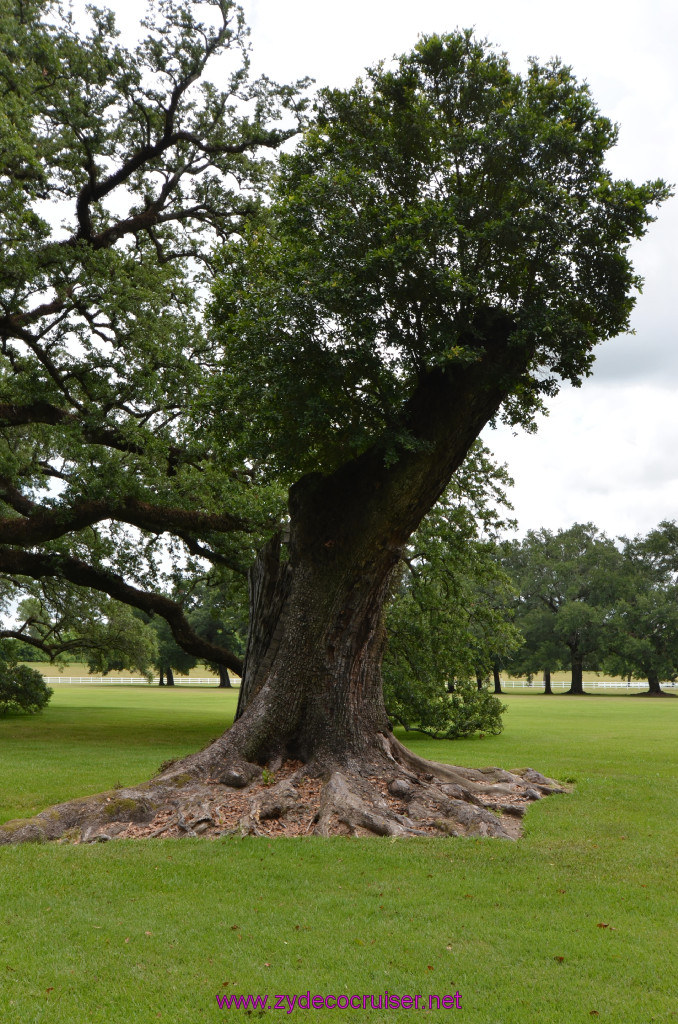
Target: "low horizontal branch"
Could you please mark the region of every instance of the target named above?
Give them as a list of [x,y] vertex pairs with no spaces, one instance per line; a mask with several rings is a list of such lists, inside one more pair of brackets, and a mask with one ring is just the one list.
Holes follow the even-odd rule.
[[[143,445],[129,439],[117,428],[101,424],[90,424],[83,422],[82,415],[44,401],[34,403],[20,404],[0,403],[0,428],[7,427],[25,426],[33,424],[79,426],[84,442],[131,454],[144,454],[145,450]],[[181,463],[190,461],[189,456],[179,447],[170,445],[167,451],[168,466],[172,469]]]
[[52,660],[61,654],[71,652],[79,651],[84,645],[75,640],[69,641],[61,641],[54,644],[50,644],[38,638],[34,637],[19,630],[12,630],[6,629],[0,631],[0,639],[14,639],[36,648],[46,655]]
[[124,523],[149,532],[187,534],[207,532],[219,533],[251,532],[252,526],[242,518],[226,514],[216,514],[173,507],[158,506],[130,498],[119,501],[82,501],[68,507],[46,508],[24,497],[4,480],[0,479],[0,498],[20,512],[20,517],[0,518],[0,538],[4,543],[31,546],[47,542],[81,530],[106,520]]
[[118,574],[88,564],[71,556],[42,554],[0,546],[0,573],[24,576],[35,579],[51,578],[67,580],[75,585],[105,593],[115,599],[151,615],[158,615],[167,621],[175,641],[183,650],[204,661],[223,665],[238,674],[242,675],[242,661],[230,650],[206,640],[197,634],[188,621],[180,605],[169,598],[131,586]]

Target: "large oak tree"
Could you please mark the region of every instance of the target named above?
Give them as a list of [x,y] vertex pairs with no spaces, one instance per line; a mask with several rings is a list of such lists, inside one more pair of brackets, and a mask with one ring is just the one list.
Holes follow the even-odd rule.
[[[152,787],[113,804],[120,814],[148,820],[184,786],[186,801],[215,800],[213,787],[242,786],[294,759],[299,771],[253,799],[243,820],[256,830],[259,819],[298,807],[305,778],[327,780],[314,828],[399,834],[434,829],[503,832],[495,817],[477,804],[492,797],[492,782],[524,794],[527,784],[516,776],[427,765],[400,745],[390,731],[382,696],[383,609],[404,545],[445,488],[483,426],[498,415],[528,426],[543,397],[590,372],[595,344],[626,329],[638,284],[627,251],[652,219],[649,208],[667,196],[665,184],[615,181],[604,164],[617,132],[569,69],[556,60],[515,74],[505,56],[467,32],[427,38],[399,60],[373,68],[351,90],[323,90],[296,149],[272,165],[261,158],[291,136],[303,104],[296,89],[248,81],[242,19],[230,0],[167,0],[145,42],[129,53],[114,40],[112,16],[98,12],[87,35],[47,0],[8,0],[1,6],[0,147],[0,569],[12,591],[49,578],[92,589],[166,619],[177,642],[189,653],[243,673],[237,722],[209,748],[164,771]],[[245,660],[195,632],[162,572],[161,537],[175,560],[178,583],[207,562],[226,573],[250,573],[250,627]],[[4,832],[4,839],[57,834],[76,822],[105,821],[103,797]],[[215,56],[221,56],[216,86],[204,74]],[[202,307],[208,286],[213,292],[207,320]]]

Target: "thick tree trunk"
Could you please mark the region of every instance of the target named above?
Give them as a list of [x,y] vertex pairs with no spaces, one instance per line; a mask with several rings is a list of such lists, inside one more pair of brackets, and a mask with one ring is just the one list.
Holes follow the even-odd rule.
[[228,669],[221,665],[218,666],[219,680],[219,688],[232,688],[229,674]]
[[501,679],[499,666],[495,663],[493,667],[494,694],[502,694]]
[[175,684],[173,672],[172,668],[168,666],[166,669],[166,678],[167,680],[166,685],[169,687],[173,687]]
[[657,695],[662,695],[663,691],[661,689],[660,681],[658,675],[653,673],[648,674],[649,693]]
[[571,688],[565,692],[569,695],[585,695],[583,688],[583,659],[581,653],[575,648],[571,648]]
[[164,676],[164,672],[162,668],[159,671],[159,686],[164,687],[165,685]]
[[241,716],[253,695],[261,689],[273,664],[285,628],[292,577],[292,567],[288,560],[281,561],[281,544],[290,540],[288,531],[276,534],[264,545],[248,574],[249,608],[249,623],[247,647],[244,660],[236,716],[236,720]]
[[[382,698],[381,665],[385,634],[382,622],[382,610],[392,570],[397,561],[398,552],[382,548],[372,560],[359,541],[354,551],[346,538],[341,542],[321,533],[317,540],[319,558],[295,557],[296,529],[306,532],[307,525],[293,517],[291,543],[283,544],[279,536],[267,545],[251,573],[252,618],[236,722],[228,738],[236,741],[245,760],[263,764],[272,760],[292,758],[324,764],[347,763],[381,749],[379,736],[389,736],[389,725]],[[257,599],[262,592],[270,596],[265,602]],[[333,550],[340,542],[343,550]]]
[[552,695],[553,693],[551,686],[551,672],[549,668],[545,668],[543,677],[544,685],[544,694],[548,695]]

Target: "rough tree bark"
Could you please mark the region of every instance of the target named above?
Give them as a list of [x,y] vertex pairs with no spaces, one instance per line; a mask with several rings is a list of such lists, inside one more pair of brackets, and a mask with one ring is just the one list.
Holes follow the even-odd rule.
[[261,552],[250,576],[250,628],[237,716],[233,727],[203,750],[166,767],[148,786],[51,809],[48,816],[0,829],[0,843],[39,836],[53,837],[75,827],[86,840],[108,835],[106,814],[115,822],[115,834],[213,831],[224,823],[256,834],[269,827],[264,822],[291,821],[294,829],[325,834],[451,835],[474,834],[511,837],[528,801],[560,788],[537,773],[466,769],[424,761],[400,744],[391,731],[382,696],[381,663],[385,640],[383,609],[393,571],[407,540],[446,487],[483,425],[496,411],[505,393],[507,374],[514,374],[527,357],[505,342],[511,325],[497,319],[486,327],[486,353],[477,361],[452,373],[439,370],[426,374],[409,402],[406,424],[417,444],[390,465],[375,447],[327,475],[314,474],[304,477],[289,490],[289,532],[273,537]]
[[583,688],[583,657],[576,647],[571,646],[571,686],[569,690],[565,691],[567,695],[585,695]]
[[648,673],[648,693],[655,695],[663,695],[663,691],[661,689],[660,681],[658,675],[654,673]]
[[551,687],[551,672],[549,668],[545,668],[543,677],[544,685],[544,695],[553,695],[553,691]]
[[229,674],[228,669],[221,665],[218,666],[219,680],[219,688],[232,688]]

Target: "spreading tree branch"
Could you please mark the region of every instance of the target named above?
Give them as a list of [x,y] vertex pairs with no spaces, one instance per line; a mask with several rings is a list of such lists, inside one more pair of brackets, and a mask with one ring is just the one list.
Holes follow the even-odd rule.
[[25,633],[21,630],[16,630],[4,629],[0,631],[0,639],[14,639],[36,648],[49,657],[51,662],[61,654],[72,652],[80,650],[83,646],[81,642],[76,640],[66,641],[61,641],[55,644],[50,644],[43,640]]
[[238,532],[251,532],[252,526],[244,519],[226,514],[215,514],[153,505],[131,498],[121,501],[82,501],[68,508],[48,509],[27,498],[6,479],[0,477],[0,498],[20,513],[21,518],[13,517],[0,519],[0,537],[4,543],[31,546],[49,541],[110,519],[154,533],[171,532],[186,534],[205,531],[221,533]]
[[242,661],[232,651],[201,638],[191,626],[178,603],[167,597],[138,589],[130,585],[119,575],[110,571],[92,566],[72,556],[39,554],[12,548],[0,549],[0,572],[24,576],[35,579],[54,578],[67,580],[73,584],[101,592],[151,615],[158,615],[166,620],[179,647],[202,660],[223,665],[242,675]]
[[[35,403],[21,404],[0,403],[0,428],[22,426],[34,424],[43,424],[53,426],[78,426],[86,443],[99,445],[130,454],[144,454],[144,449],[142,445],[130,440],[120,431],[113,427],[83,421],[82,416],[47,402],[40,401]],[[191,461],[186,453],[178,446],[169,446],[167,454],[169,466],[173,468],[182,463],[187,463]]]

